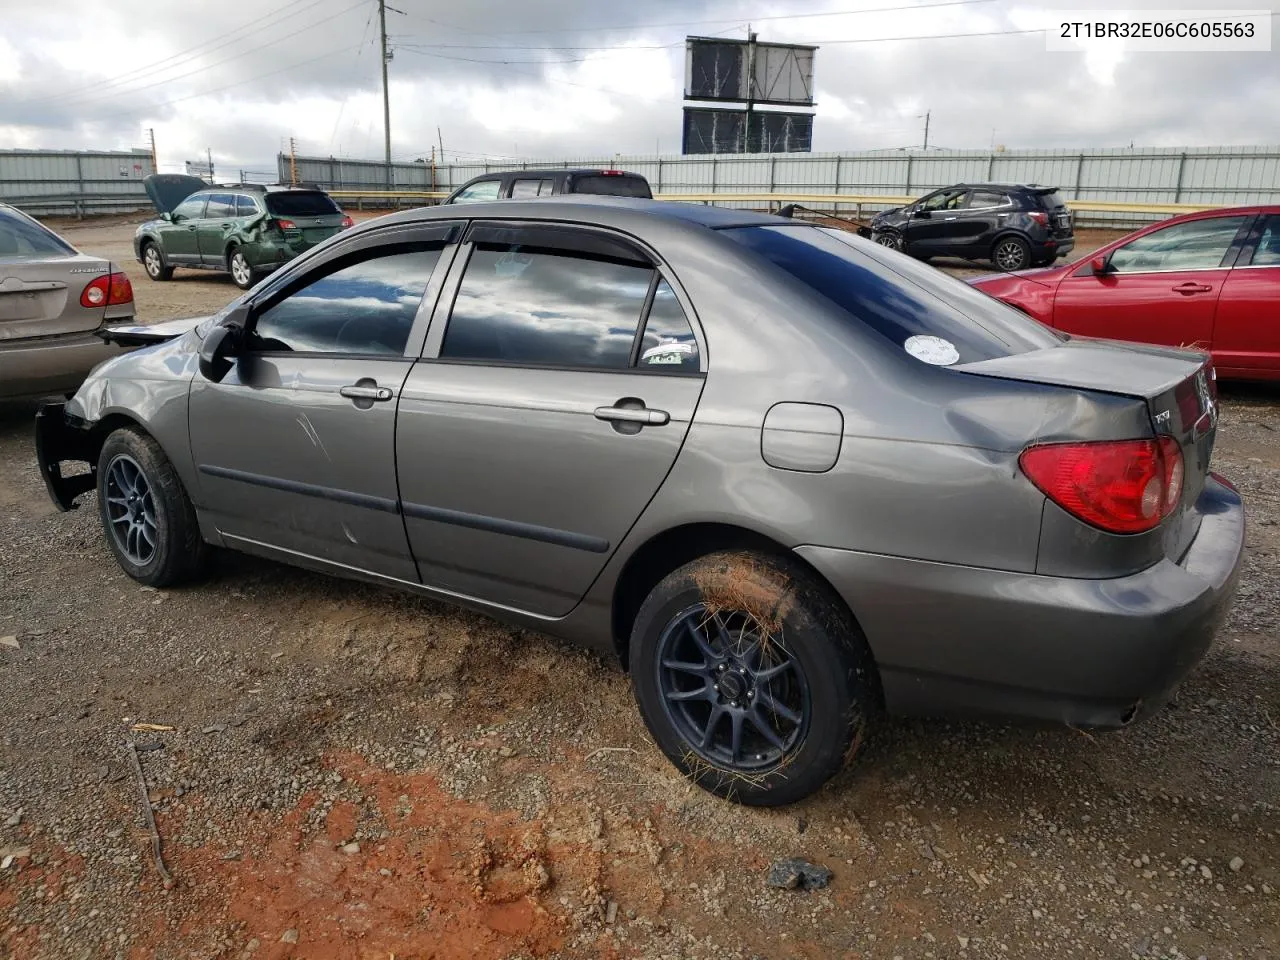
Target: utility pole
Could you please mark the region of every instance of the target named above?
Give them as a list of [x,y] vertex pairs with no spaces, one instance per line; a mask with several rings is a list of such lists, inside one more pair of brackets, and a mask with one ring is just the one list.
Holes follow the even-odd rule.
[[154,128],[149,128],[148,131],[152,164],[152,173],[158,173],[158,166]]
[[298,183],[296,164],[296,143],[295,138],[290,136],[290,185],[292,186]]
[[387,45],[386,24],[386,0],[378,0],[380,27],[382,86],[383,86],[385,154],[387,186],[390,190],[392,183],[390,111],[389,102],[388,71],[388,63],[390,56]]
[[440,162],[442,166],[446,163],[442,137],[441,129],[438,125],[437,130],[440,152]]
[[212,159],[211,148],[207,148],[208,167],[209,171],[210,181],[211,184],[215,182],[214,173],[214,165]]
[[925,121],[923,144],[923,149],[927,151],[928,147],[928,139],[931,111],[927,111],[924,117]]
[[746,71],[746,113],[744,127],[744,133],[743,152],[750,152],[755,86],[755,59],[757,34],[748,26],[747,62]]

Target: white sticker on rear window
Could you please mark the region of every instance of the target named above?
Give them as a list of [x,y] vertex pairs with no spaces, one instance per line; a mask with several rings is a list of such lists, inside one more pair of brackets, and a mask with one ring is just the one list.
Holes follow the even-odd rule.
[[930,335],[915,335],[906,339],[903,345],[905,350],[912,356],[926,363],[943,366],[954,364],[959,360],[959,352],[953,343],[943,338]]

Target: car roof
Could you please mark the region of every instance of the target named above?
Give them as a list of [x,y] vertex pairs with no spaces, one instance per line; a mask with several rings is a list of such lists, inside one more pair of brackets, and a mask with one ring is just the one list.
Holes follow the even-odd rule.
[[624,226],[627,220],[634,223],[659,221],[717,229],[748,226],[808,225],[803,222],[754,211],[717,207],[696,203],[600,195],[567,194],[533,199],[512,199],[467,204],[463,207],[443,204],[398,212],[366,222],[356,229],[406,223],[464,219],[547,220],[567,219],[598,226]]
[[577,175],[594,175],[610,172],[610,175],[643,178],[642,174],[610,167],[514,169],[486,172],[470,179],[467,183],[488,179],[493,179],[509,176],[536,178],[552,176]]

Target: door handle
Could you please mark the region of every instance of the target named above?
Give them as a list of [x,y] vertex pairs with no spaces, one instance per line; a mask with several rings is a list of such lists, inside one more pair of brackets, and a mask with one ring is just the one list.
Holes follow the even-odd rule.
[[235,225],[231,223],[222,223],[221,226],[223,230],[229,230]]
[[394,392],[389,388],[357,384],[340,387],[339,394],[348,399],[359,400],[376,401],[380,402],[390,400]]
[[594,416],[600,420],[654,426],[665,425],[670,422],[670,416],[667,411],[642,407],[601,406],[594,409]]
[[197,229],[195,225],[189,225],[187,228],[188,230],[193,232]]
[[1190,281],[1177,285],[1170,289],[1175,292],[1185,295],[1211,292],[1213,286]]

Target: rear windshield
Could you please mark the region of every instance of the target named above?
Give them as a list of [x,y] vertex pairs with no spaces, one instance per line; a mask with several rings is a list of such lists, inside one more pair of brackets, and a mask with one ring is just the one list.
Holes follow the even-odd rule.
[[584,175],[573,178],[570,191],[576,193],[634,197],[647,199],[653,197],[648,183],[644,178],[631,176],[599,175]]
[[[733,228],[720,231],[796,278],[881,335],[919,357],[923,351],[940,363],[969,363],[1058,345],[1062,339],[1044,325],[937,269],[837,229],[796,225]],[[932,340],[907,342],[912,337],[940,338],[946,345]]]
[[1046,210],[1052,210],[1066,206],[1059,192],[1055,191],[1044,194],[1037,194],[1041,203]]
[[55,234],[39,224],[18,213],[0,208],[0,257],[46,256],[74,255],[76,251]]
[[275,216],[293,217],[324,216],[342,213],[334,201],[326,194],[321,192],[290,191],[286,192],[266,194],[266,206],[269,213]]

